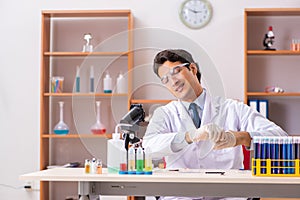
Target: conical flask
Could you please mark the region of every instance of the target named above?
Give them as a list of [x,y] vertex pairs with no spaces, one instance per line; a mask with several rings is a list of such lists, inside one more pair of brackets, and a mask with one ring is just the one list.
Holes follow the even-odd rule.
[[60,101],[61,102],[57,102],[59,103],[60,111],[60,119],[59,121],[54,128],[54,133],[57,134],[63,135],[64,134],[68,134],[69,132],[69,127],[64,123],[63,118],[63,108],[64,102]]
[[97,112],[96,119],[97,117],[96,122],[92,127],[91,125],[91,132],[94,134],[104,134],[106,133],[106,129],[105,125],[101,123],[100,116],[100,103],[101,103],[100,101],[96,101],[96,106]]

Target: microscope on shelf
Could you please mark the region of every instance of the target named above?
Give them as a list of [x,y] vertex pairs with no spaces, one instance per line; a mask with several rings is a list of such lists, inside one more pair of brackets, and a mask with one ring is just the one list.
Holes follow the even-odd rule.
[[275,36],[273,32],[273,30],[272,26],[269,26],[268,31],[265,35],[263,42],[263,44],[265,48],[264,50],[276,50],[275,48],[271,48],[274,42]]

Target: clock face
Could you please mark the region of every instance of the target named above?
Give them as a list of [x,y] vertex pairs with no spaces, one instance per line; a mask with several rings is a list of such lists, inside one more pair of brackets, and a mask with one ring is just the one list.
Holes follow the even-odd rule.
[[209,2],[205,0],[187,0],[182,3],[180,10],[180,13],[179,13],[181,21],[188,27],[194,29],[196,29],[204,27],[210,20],[212,16],[212,8]]

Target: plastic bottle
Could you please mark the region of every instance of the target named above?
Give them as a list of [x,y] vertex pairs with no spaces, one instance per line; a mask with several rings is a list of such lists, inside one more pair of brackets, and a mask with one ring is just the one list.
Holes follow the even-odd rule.
[[144,165],[145,165],[144,169],[144,173],[147,174],[151,175],[152,173],[153,166],[152,161],[151,149],[148,147],[147,147],[144,152],[145,159],[144,160]]
[[120,72],[119,76],[117,78],[116,89],[117,87],[116,92],[117,93],[127,93],[127,84],[126,80],[121,72]]
[[103,80],[103,87],[104,93],[112,93],[112,78],[110,76],[109,72],[107,71],[105,76]]
[[139,146],[136,153],[136,174],[143,174],[144,164],[144,152],[142,148],[142,147]]
[[108,140],[107,147],[107,161],[108,173],[118,173],[120,168],[121,158],[121,156],[122,154],[126,156],[126,151],[124,142],[125,141],[120,139],[120,134],[118,133],[113,133],[112,135],[112,139]]
[[135,174],[135,150],[133,146],[129,148],[128,151],[128,174]]
[[90,174],[96,174],[97,170],[97,167],[96,158],[93,158],[90,165]]

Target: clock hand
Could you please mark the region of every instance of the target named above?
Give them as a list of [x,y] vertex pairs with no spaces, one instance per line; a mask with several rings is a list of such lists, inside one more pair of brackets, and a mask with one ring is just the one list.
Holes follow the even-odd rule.
[[190,8],[188,8],[188,10],[196,14],[198,12]]
[[195,13],[202,13],[202,11],[201,10],[197,11],[199,10],[195,10]]

